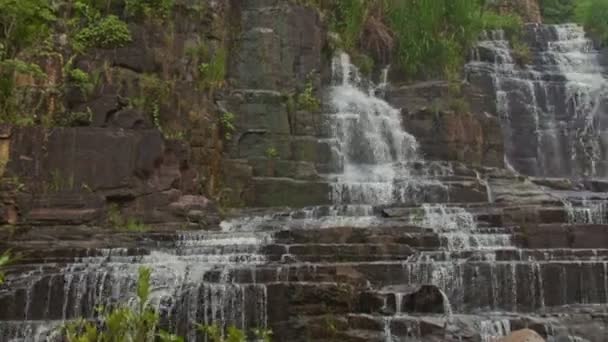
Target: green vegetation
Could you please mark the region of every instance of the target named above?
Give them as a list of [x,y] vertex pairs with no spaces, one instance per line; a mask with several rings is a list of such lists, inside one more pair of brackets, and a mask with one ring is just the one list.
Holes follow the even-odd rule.
[[234,124],[235,118],[234,114],[231,112],[225,112],[220,115],[220,116],[219,120],[224,137],[228,141],[232,139],[232,135],[234,132],[236,128]]
[[[197,328],[206,336],[209,342],[246,342],[247,340],[246,332],[233,326],[229,326],[226,330],[225,337],[222,330],[218,325],[203,325],[197,324]],[[272,332],[271,330],[261,329],[252,329],[252,332],[255,337],[255,342],[271,342]]]
[[46,191],[51,192],[55,192],[66,191],[74,189],[74,179],[73,175],[67,176],[57,169],[55,169],[50,172],[50,178],[48,183],[46,183]]
[[89,107],[87,110],[82,112],[72,112],[62,113],[61,115],[54,118],[53,123],[55,126],[64,127],[71,127],[88,126],[92,122],[93,114]]
[[[40,67],[33,63],[29,63],[19,59],[6,59],[0,61],[0,123],[8,123],[20,126],[28,126],[34,124],[34,117],[27,115],[27,113],[22,113],[21,101],[25,91],[36,82],[44,80],[46,76]],[[16,84],[17,76],[22,80],[27,80],[25,84]]]
[[133,17],[142,18],[167,19],[170,15],[174,6],[174,0],[124,0],[125,6],[125,10],[128,15]]
[[156,329],[159,322],[159,314],[149,306],[151,269],[144,267],[140,267],[137,285],[137,302],[135,306],[122,305],[110,310],[105,311],[101,308],[102,314],[101,318],[97,324],[83,320],[78,321],[67,325],[64,329],[64,333],[65,337],[68,342],[108,342],[125,341],[142,342],[158,340],[164,342],[183,341],[183,339],[164,331]]
[[576,0],[541,0],[540,3],[541,9],[541,13],[543,17],[543,21],[548,24],[556,24],[568,22],[573,21],[574,15],[575,4]]
[[304,110],[310,112],[315,112],[319,111],[321,104],[320,100],[315,96],[314,91],[313,83],[309,80],[306,84],[306,86],[302,92],[298,94],[296,102],[297,108],[300,110]]
[[[158,328],[160,317],[158,313],[149,305],[150,293],[151,270],[146,267],[140,267],[138,276],[137,289],[137,302],[133,305],[120,305],[110,310],[100,309],[101,316],[95,323],[82,319],[66,325],[63,329],[63,334],[67,342],[116,342],[121,341],[144,342],[152,341],[167,342],[182,342],[186,339]],[[225,334],[221,328],[216,325],[197,325],[198,330],[205,334],[210,342],[247,342],[246,332],[233,326],[228,327]],[[272,331],[261,329],[253,329],[252,332],[258,342],[271,342]]]
[[74,37],[74,45],[77,51],[83,51],[90,48],[101,48],[105,49],[116,48],[124,46],[131,41],[131,34],[126,23],[114,15],[102,17],[96,15],[88,18],[87,25],[78,31]]
[[107,216],[108,222],[113,229],[125,231],[130,232],[143,232],[148,231],[148,227],[143,223],[134,218],[125,218],[122,214],[119,208],[116,204],[111,204],[108,209]]
[[10,250],[6,250],[1,256],[0,254],[0,285],[4,284],[5,278],[5,272],[4,274],[3,268],[4,268],[10,264],[13,260],[12,258],[12,254]]
[[226,74],[227,52],[226,48],[220,48],[215,51],[209,62],[201,63],[198,67],[200,84],[201,88],[212,91],[223,87],[225,83]]
[[47,0],[0,0],[0,61],[14,58],[21,52],[29,48],[47,37],[49,33],[49,26],[55,19],[55,15],[51,6],[51,2]]
[[72,68],[68,67],[67,72],[68,80],[69,84],[76,87],[86,96],[90,95],[94,89],[94,84],[90,78],[89,74],[80,69],[76,68]]
[[377,59],[393,54],[396,65],[411,79],[416,79],[443,76],[450,80],[455,80],[465,61],[465,56],[483,29],[505,29],[510,36],[515,37],[523,25],[522,20],[514,15],[500,15],[493,11],[491,2],[471,0],[300,0],[296,2],[317,8],[329,22],[330,28],[341,37],[335,44],[357,58],[352,59],[361,67],[366,74],[370,68],[370,64],[357,55],[364,51],[373,55]]
[[265,154],[268,159],[274,159],[278,158],[279,154],[276,148],[274,147],[270,147],[266,149]]
[[580,0],[576,2],[575,12],[575,16],[578,22],[582,24],[590,35],[604,44],[608,44],[608,0]]
[[544,21],[551,24],[556,24],[575,21],[584,26],[587,32],[595,39],[604,44],[608,44],[608,0],[541,0],[541,9]]

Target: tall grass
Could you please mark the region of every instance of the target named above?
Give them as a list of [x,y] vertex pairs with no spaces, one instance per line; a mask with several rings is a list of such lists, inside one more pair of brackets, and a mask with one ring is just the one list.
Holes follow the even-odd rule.
[[419,77],[423,74],[427,76],[433,76],[452,73],[462,65],[465,52],[475,40],[483,27],[481,18],[483,11],[480,3],[473,0],[387,0],[386,4],[387,8],[388,22],[395,36],[397,61],[406,73],[415,77]]

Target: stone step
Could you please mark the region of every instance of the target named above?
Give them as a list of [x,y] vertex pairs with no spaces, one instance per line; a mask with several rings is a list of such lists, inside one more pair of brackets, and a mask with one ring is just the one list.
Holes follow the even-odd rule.
[[[403,315],[392,317],[364,314],[331,314],[316,316],[305,315],[297,317],[298,324],[289,324],[291,320],[296,321],[295,317],[276,317],[280,321],[272,323],[272,328],[279,336],[287,336],[290,342],[318,341],[323,342],[343,341],[354,342],[419,341],[461,342],[466,341],[499,341],[510,332],[526,328],[534,330],[545,339],[553,341],[582,341],[601,342],[605,341],[604,322],[601,317],[590,318],[588,314],[570,312],[562,316],[514,316],[507,313],[469,315],[457,314],[449,316],[443,315]],[[572,325],[586,328],[573,330]]]
[[440,242],[438,236],[429,229],[411,225],[404,224],[399,226],[382,226],[361,228],[345,227],[336,227],[320,229],[296,229],[279,231],[274,236],[275,243],[294,244],[321,243],[391,243],[408,244],[413,247],[419,247],[436,248],[440,246]]
[[[451,301],[455,311],[464,312],[482,309],[526,312],[553,306],[581,303],[608,303],[608,261],[557,261],[527,262],[500,261],[496,262],[478,261],[458,262],[451,261],[418,263],[388,262],[283,265],[279,267],[257,267],[254,272],[250,269],[231,269],[228,278],[237,283],[308,282],[330,282],[335,281],[363,286],[369,284],[375,288],[382,288],[388,286],[424,284],[435,284],[443,290]],[[219,279],[220,273],[209,272],[205,275],[207,280],[213,282]]]
[[272,261],[295,262],[322,262],[327,261],[331,262],[356,261],[405,260],[418,252],[409,245],[405,244],[337,244],[274,244],[268,245],[263,248],[263,253]]

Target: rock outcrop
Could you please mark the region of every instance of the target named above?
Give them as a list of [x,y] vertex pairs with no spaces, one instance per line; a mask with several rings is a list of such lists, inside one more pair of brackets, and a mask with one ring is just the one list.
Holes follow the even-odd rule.
[[327,163],[329,151],[327,145],[318,140],[324,132],[319,109],[302,107],[297,97],[308,87],[315,92],[311,96],[319,96],[321,75],[327,68],[328,64],[322,53],[325,42],[325,30],[319,14],[312,8],[294,5],[284,1],[244,2],[239,9],[238,16],[233,19],[239,22],[240,32],[234,43],[234,55],[238,57],[231,61],[229,73],[233,88],[222,103],[226,110],[235,114],[235,129],[226,147],[226,155],[222,162],[224,173],[223,184],[224,200],[226,204],[234,206],[300,206],[327,203],[328,186],[319,178],[319,167]]
[[493,2],[491,5],[496,7],[500,13],[515,13],[519,15],[523,18],[525,22],[534,23],[541,23],[542,21],[539,0],[498,0]]
[[519,330],[512,333],[508,336],[501,340],[501,342],[546,342],[543,338],[534,331],[529,329],[525,329],[523,330]]

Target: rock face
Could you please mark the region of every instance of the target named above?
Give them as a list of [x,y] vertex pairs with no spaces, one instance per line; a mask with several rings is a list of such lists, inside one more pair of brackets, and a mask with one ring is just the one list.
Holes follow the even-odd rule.
[[[413,85],[390,88],[387,94],[387,100],[393,105],[401,109],[403,116],[403,128],[416,137],[421,146],[422,152],[426,158],[438,160],[451,160],[460,161],[471,165],[502,166],[504,157],[502,133],[498,119],[464,102],[461,108],[454,106],[454,102],[449,100],[447,82],[421,82]],[[467,88],[465,98],[479,102],[472,90]]]
[[235,130],[226,148],[227,154],[223,161],[225,202],[237,206],[298,206],[327,203],[328,186],[318,176],[317,164],[325,164],[329,148],[318,139],[323,133],[320,112],[300,107],[298,96],[308,86],[319,89],[321,73],[326,69],[327,63],[322,56],[322,49],[325,43],[325,32],[318,13],[313,9],[280,1],[248,1],[241,4],[236,19],[240,24],[240,31],[235,43],[234,55],[238,57],[231,61],[229,75],[233,82],[233,88],[222,105],[235,115]]
[[539,335],[535,331],[528,329],[519,330],[512,333],[500,341],[504,342],[544,342],[545,340]]
[[534,23],[541,23],[542,21],[539,0],[499,0],[494,2],[492,5],[496,7],[499,11],[499,13],[515,13],[519,15],[523,18],[525,22]]

